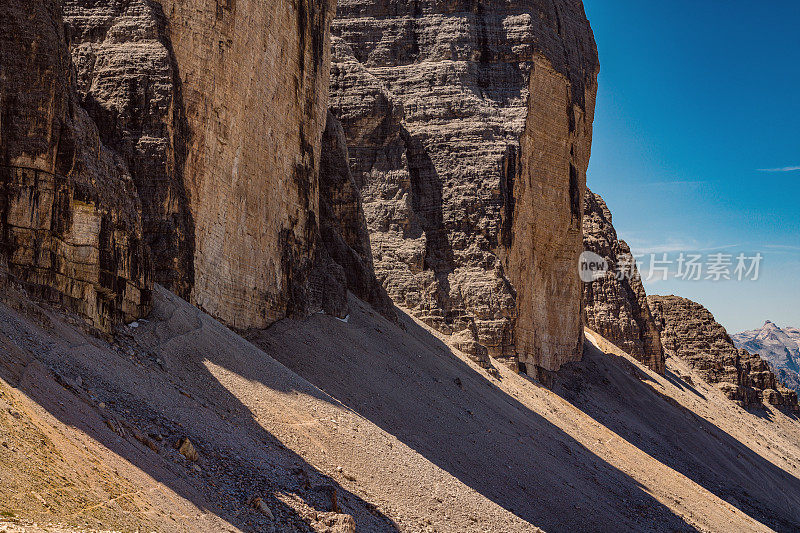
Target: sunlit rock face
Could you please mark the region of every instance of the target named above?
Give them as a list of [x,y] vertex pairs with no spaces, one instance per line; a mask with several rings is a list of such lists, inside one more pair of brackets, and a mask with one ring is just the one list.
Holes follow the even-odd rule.
[[558,0],[520,2],[341,0],[333,27],[333,53],[331,77],[331,108],[345,130],[353,176],[360,189],[369,230],[376,273],[394,301],[442,332],[456,334],[461,348],[482,360],[487,354],[551,370],[582,355],[581,289],[575,266],[582,247],[582,206],[589,155],[598,65],[596,48],[581,2]]
[[309,305],[312,293],[309,286],[317,229],[319,146],[326,118],[329,59],[329,25],[333,12],[333,1],[215,0],[177,0],[117,2],[113,0],[65,0],[73,53],[78,68],[81,93],[107,137],[135,162],[135,176],[145,210],[146,236],[154,255],[157,278],[210,313],[237,328],[261,327]]
[[797,393],[784,387],[776,378],[764,359],[745,350],[736,348],[731,338],[723,326],[716,322],[712,314],[703,306],[690,300],[676,296],[666,296],[650,295],[648,299],[661,333],[662,342],[667,355],[679,357],[685,361],[708,382],[716,384],[729,398],[743,406],[757,405],[767,403],[788,408],[794,411],[798,410]]
[[334,12],[334,1],[218,0],[74,0],[30,2],[3,2],[3,62],[2,93],[4,262],[14,275],[44,293],[56,292],[59,300],[72,299],[75,308],[106,329],[122,315],[130,319],[145,314],[151,280],[162,284],[235,328],[265,327],[283,316],[323,310],[345,313],[344,274],[319,243],[319,173],[321,140],[327,117],[330,45],[329,25]]

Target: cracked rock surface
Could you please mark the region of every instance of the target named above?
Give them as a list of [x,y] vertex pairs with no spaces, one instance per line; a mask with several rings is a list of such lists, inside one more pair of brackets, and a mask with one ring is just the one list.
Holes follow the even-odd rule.
[[737,349],[724,327],[715,321],[713,315],[703,306],[690,300],[676,296],[664,296],[650,295],[648,299],[660,329],[665,351],[670,356],[676,356],[685,361],[707,381],[717,385],[729,398],[743,406],[759,405],[764,403],[786,407],[797,411],[797,393],[784,387],[776,378],[765,360],[742,349]]
[[370,235],[376,273],[395,302],[440,331],[460,336],[462,346],[478,360],[491,356],[552,369],[581,356],[580,287],[573,266],[581,246],[581,207],[589,152],[598,63],[594,40],[580,2],[564,1],[485,3],[466,2],[410,2],[391,0],[341,0],[333,26],[333,53],[331,79],[331,110],[344,126],[353,177],[359,185]]

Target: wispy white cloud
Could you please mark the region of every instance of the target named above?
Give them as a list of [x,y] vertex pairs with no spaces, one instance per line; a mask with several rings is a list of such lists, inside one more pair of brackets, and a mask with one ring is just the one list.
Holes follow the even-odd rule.
[[633,252],[637,254],[668,253],[690,250],[697,250],[700,246],[696,240],[684,240],[670,239],[665,242],[659,243],[638,239],[631,239],[627,241]]
[[652,254],[667,254],[683,252],[705,252],[725,250],[742,246],[742,243],[716,245],[702,244],[694,240],[671,240],[664,243],[650,243],[639,241],[628,241],[634,253],[647,255]]
[[737,248],[742,246],[742,243],[738,243],[736,244],[731,244],[707,247],[699,249],[695,251],[712,251],[725,250],[733,248]]
[[765,248],[785,250],[791,250],[800,251],[800,246],[794,245],[771,244],[765,244],[764,246]]
[[764,244],[762,247],[762,252],[765,254],[769,254],[775,256],[782,256],[797,257],[800,253],[800,246],[794,245],[770,244]]
[[685,186],[702,185],[708,182],[704,180],[671,180],[669,181],[660,181],[646,183],[649,185],[660,186]]
[[757,171],[762,172],[787,172],[800,171],[800,166],[785,166],[787,167],[769,168],[757,169]]
[[629,184],[630,187],[636,187],[646,190],[650,190],[654,189],[659,190],[667,189],[692,190],[706,186],[710,182],[705,180],[683,179],[676,179],[672,180],[648,181],[640,181]]

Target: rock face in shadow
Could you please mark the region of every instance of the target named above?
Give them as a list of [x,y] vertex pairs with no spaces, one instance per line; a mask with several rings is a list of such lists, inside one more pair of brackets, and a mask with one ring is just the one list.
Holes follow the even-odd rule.
[[384,288],[375,276],[369,235],[360,196],[360,186],[355,181],[350,170],[347,146],[341,123],[329,112],[322,140],[320,174],[320,230],[325,249],[331,260],[341,266],[346,280],[346,287],[388,318],[394,317],[394,306]]
[[587,190],[584,203],[583,240],[585,249],[601,256],[607,261],[609,269],[604,277],[583,285],[584,320],[589,327],[658,373],[663,375],[665,370],[664,354],[659,331],[652,315],[642,281],[629,247],[626,242],[619,239],[612,223],[612,216],[604,201],[599,195]]
[[183,179],[188,131],[174,54],[171,50],[166,21],[158,3],[141,0],[128,2],[73,0],[62,0],[67,37],[77,75],[77,85],[80,102],[97,125],[103,142],[126,160],[141,202],[144,238],[151,253],[154,280],[185,298],[189,296],[194,280],[193,259],[194,231],[188,196]]
[[376,273],[395,302],[440,331],[457,336],[460,348],[483,360],[487,354],[551,370],[580,357],[582,348],[581,291],[574,267],[580,250],[582,205],[590,146],[598,63],[594,40],[580,2],[560,0],[497,3],[379,0],[340,0],[334,28],[330,107],[343,126],[349,151],[352,174],[360,189],[369,230]]
[[105,330],[120,319],[132,320],[147,313],[151,280],[162,284],[234,328],[264,328],[280,318],[323,310],[344,317],[347,309],[345,269],[334,261],[322,239],[318,178],[329,82],[329,29],[334,1],[216,0],[65,0],[58,2],[5,2],[3,6],[2,153],[2,262],[11,274],[36,292],[68,304]]
[[684,360],[709,383],[717,384],[727,397],[743,406],[759,405],[763,403],[786,407],[794,410],[798,410],[797,393],[784,387],[770,370],[767,362],[758,356],[736,347],[724,327],[715,321],[713,315],[700,304],[681,297],[650,295],[648,299],[661,333],[662,342],[667,355],[679,357]]
[[0,192],[0,269],[35,295],[65,305],[89,318],[96,329],[108,332],[115,321],[135,319],[150,309],[150,267],[143,237],[140,201],[125,160],[102,143],[95,125],[76,99],[69,52],[66,46],[59,1],[51,0],[36,1],[14,0],[0,4]]

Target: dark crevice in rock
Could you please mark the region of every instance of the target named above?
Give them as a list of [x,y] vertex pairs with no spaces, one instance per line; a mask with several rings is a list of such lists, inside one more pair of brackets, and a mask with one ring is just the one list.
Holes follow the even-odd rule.
[[515,205],[514,192],[514,184],[520,172],[520,166],[518,156],[518,147],[514,145],[508,145],[501,164],[502,170],[500,185],[504,211],[503,215],[500,241],[503,247],[510,248],[513,244],[513,217]]

